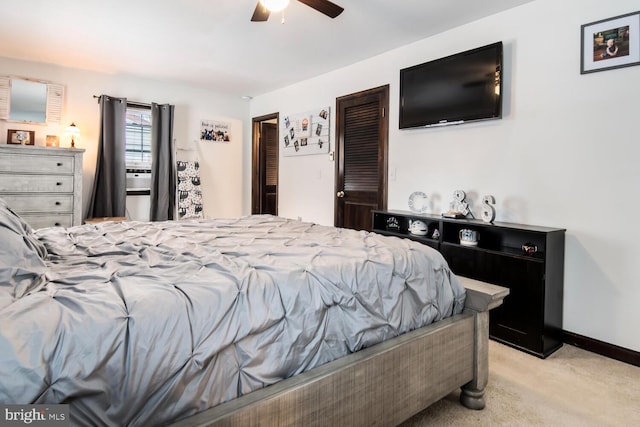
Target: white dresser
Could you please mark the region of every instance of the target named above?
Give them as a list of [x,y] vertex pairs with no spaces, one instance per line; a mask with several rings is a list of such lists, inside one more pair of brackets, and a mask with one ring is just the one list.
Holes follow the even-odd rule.
[[34,229],[45,227],[81,225],[82,221],[82,158],[84,150],[80,149],[14,145],[0,144],[0,197]]

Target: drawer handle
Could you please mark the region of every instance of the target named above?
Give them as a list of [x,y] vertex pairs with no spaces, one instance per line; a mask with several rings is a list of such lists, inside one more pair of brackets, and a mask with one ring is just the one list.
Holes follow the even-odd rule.
[[58,226],[62,225],[58,222],[54,223],[54,226]]
[[60,206],[62,204],[58,201],[56,201],[55,204],[56,206]]
[[61,186],[63,184],[60,182],[56,182],[57,187],[58,186]]
[[63,166],[63,163],[62,162],[58,162],[57,165],[58,167]]

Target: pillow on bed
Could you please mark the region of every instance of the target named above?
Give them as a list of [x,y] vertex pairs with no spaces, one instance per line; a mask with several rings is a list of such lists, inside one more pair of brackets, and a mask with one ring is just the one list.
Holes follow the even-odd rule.
[[46,270],[46,265],[43,258],[47,255],[46,250],[42,244],[33,234],[31,229],[21,218],[8,208],[5,202],[0,199],[0,259],[0,309],[17,299],[44,286],[45,281],[44,274]]
[[0,227],[5,227],[13,231],[18,234],[25,236],[28,245],[37,252],[39,256],[44,260],[47,256],[47,252],[45,247],[35,236],[31,227],[16,213],[10,208],[3,199],[0,199]]

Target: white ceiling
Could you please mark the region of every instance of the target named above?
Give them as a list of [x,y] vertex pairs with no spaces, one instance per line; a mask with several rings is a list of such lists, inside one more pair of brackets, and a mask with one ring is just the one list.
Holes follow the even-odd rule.
[[353,63],[446,30],[528,2],[533,0],[332,0],[346,9],[338,18],[331,19],[294,0],[285,11],[285,24],[281,24],[281,13],[275,13],[265,23],[249,22],[257,0],[3,0],[0,15],[0,56],[54,64],[95,71],[143,76],[159,80],[184,82],[228,94],[255,96]]

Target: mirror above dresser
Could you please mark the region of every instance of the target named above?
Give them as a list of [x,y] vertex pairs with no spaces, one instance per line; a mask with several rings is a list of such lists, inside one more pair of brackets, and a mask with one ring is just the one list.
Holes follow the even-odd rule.
[[64,85],[41,80],[12,76],[0,76],[0,119],[11,122],[37,124],[60,123],[62,116],[62,109],[64,101]]

